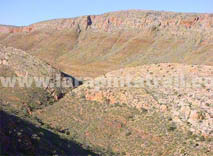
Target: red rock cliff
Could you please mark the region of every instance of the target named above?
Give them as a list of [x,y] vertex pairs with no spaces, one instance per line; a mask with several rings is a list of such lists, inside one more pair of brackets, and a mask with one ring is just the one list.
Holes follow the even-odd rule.
[[42,29],[56,29],[56,30],[77,28],[83,31],[89,29],[96,31],[100,31],[111,32],[121,30],[127,30],[144,31],[150,30],[152,31],[160,29],[169,29],[175,31],[182,28],[184,29],[203,30],[213,30],[213,14],[198,14],[180,13],[166,12],[144,11],[133,10],[129,11],[124,11],[102,14],[104,15],[98,15],[84,16],[75,18],[65,19],[52,20],[38,23],[30,25],[31,26],[18,27],[4,26],[0,26],[0,32],[8,33],[29,32]]

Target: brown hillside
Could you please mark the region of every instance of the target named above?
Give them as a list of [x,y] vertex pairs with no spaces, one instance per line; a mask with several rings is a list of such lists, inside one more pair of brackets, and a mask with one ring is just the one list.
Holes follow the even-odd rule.
[[[170,116],[179,126],[200,135],[209,136],[213,137],[213,131],[212,127],[213,123],[212,116],[213,111],[212,107],[213,79],[213,66],[193,65],[195,66],[179,64],[156,64],[154,65],[148,65],[136,67],[126,68],[116,71],[111,72],[94,80],[89,81],[75,90],[73,91],[80,96],[84,95],[87,100],[102,102],[107,100],[110,104],[114,105],[118,103],[126,104],[131,107],[137,108],[139,110],[157,110],[164,113],[166,116]],[[124,86],[115,86],[116,82],[122,82],[120,81],[126,82]],[[128,79],[129,83],[127,83]]]
[[[51,82],[52,84],[56,83],[56,77],[59,76],[62,80],[66,75],[54,68],[53,68],[48,64],[28,54],[21,50],[16,49],[11,47],[5,47],[1,45],[0,46],[0,101],[4,101],[3,106],[11,108],[14,110],[23,111],[29,114],[33,109],[40,108],[52,104],[64,96],[70,89],[75,86],[70,86],[70,88],[64,88],[60,86],[51,86]],[[39,78],[49,79],[49,81],[46,85],[36,86],[36,83],[33,81],[32,85],[27,86],[27,84],[20,86],[18,82],[20,81],[24,82],[27,78],[27,82],[29,82],[29,78],[33,78],[35,77]],[[12,85],[12,83],[15,79],[13,78],[20,78],[21,80],[17,79],[15,85]],[[8,82],[11,81],[10,85],[3,82]]]
[[[212,151],[213,147],[212,143],[213,131],[212,127],[213,123],[212,116],[212,100],[213,84],[205,80],[213,77],[213,66],[174,64],[154,64],[135,67],[126,68],[111,72],[104,75],[93,80],[88,81],[83,85],[75,89],[58,102],[41,110],[35,111],[32,115],[37,117],[43,122],[53,128],[64,132],[64,135],[92,148],[99,151],[106,151],[106,155],[111,151],[117,155],[205,155],[212,155]],[[123,86],[116,87],[114,82],[110,87],[109,83],[116,79],[124,80],[131,75],[131,82]],[[177,86],[178,81],[175,77],[179,78],[182,74],[186,83],[181,86]],[[194,78],[199,78],[203,81],[196,82],[196,88],[191,85]],[[159,79],[159,86],[155,85],[155,79]],[[170,84],[164,83],[171,79],[175,80]],[[138,86],[141,82],[142,79],[145,86]]]
[[[0,25],[0,151],[0,155],[89,155],[129,155],[133,156],[144,155],[156,155],[169,156],[190,155],[213,156],[213,96],[213,14],[179,13],[150,11],[130,10],[108,13],[101,15],[91,15],[67,19],[59,19],[41,22],[21,27]],[[1,80],[15,77],[19,78],[32,77],[51,78],[47,87],[37,87],[35,83],[30,87],[21,87],[17,85],[13,87],[5,87]],[[61,86],[51,87],[51,83],[57,83],[56,75],[60,75],[62,79],[66,77],[71,79],[72,85],[67,88]],[[79,86],[79,81],[73,82],[74,78],[67,74],[77,77],[84,77],[83,85]],[[124,80],[125,84],[120,84]]]
[[86,16],[69,19],[61,19],[42,22],[23,27],[0,26],[0,43],[22,49],[44,60],[66,72],[75,76],[90,76],[94,77],[113,70],[128,66],[133,66],[156,63],[175,63],[198,64],[212,65],[213,59],[212,53],[213,47],[213,14],[197,14],[165,12],[144,11],[132,10],[130,11],[124,11],[108,13],[101,15],[96,15]]

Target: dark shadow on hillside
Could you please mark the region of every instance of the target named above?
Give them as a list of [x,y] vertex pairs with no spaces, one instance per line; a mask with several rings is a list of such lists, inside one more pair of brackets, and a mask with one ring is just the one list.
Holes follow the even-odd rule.
[[83,82],[71,76],[70,75],[63,72],[62,71],[62,76],[65,78],[71,79],[73,83],[74,88],[76,88],[81,85],[83,84]]
[[43,155],[41,156],[50,155],[77,156],[96,155],[94,153],[84,149],[79,145],[75,143],[68,140],[63,139],[59,136],[48,130],[41,128],[37,125],[33,125],[33,124],[23,120],[16,116],[12,115],[0,110],[0,155],[34,155],[38,156]]

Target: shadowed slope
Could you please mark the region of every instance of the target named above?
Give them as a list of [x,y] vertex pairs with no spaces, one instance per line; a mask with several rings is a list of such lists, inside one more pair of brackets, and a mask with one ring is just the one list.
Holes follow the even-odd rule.
[[57,134],[45,129],[41,128],[39,124],[34,122],[33,124],[18,117],[7,113],[1,110],[0,111],[0,155],[51,155],[78,156],[97,155],[89,151],[85,150],[79,145],[71,141],[64,139],[58,135]]

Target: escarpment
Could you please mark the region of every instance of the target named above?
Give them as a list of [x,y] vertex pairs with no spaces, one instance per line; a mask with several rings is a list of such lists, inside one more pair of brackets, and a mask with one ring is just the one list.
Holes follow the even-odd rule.
[[211,14],[179,13],[167,12],[147,11],[133,10],[128,11],[123,11],[108,13],[101,15],[91,15],[73,18],[67,19],[59,19],[53,20],[37,23],[27,26],[20,27],[6,26],[0,26],[0,32],[10,33],[25,32],[29,32],[37,30],[46,28],[50,29],[50,28],[58,30],[63,29],[70,29],[75,28],[78,24],[84,31],[89,25],[93,29],[97,31],[113,32],[119,30],[138,30],[136,31],[144,30],[150,27],[155,26],[164,29],[168,28],[176,30],[179,28],[194,29],[201,29],[205,30],[209,29],[213,29],[213,15]]
[[130,10],[128,11],[123,11],[107,13],[100,15],[89,15],[80,17],[64,19],[58,19],[41,22],[26,26],[21,27],[5,26],[0,26],[0,43],[7,46],[11,46],[25,51],[46,61],[53,66],[58,68],[74,76],[95,77],[108,72],[125,67],[134,66],[157,63],[178,63],[193,64],[212,65],[213,59],[212,51],[213,47],[213,14],[184,13],[164,12],[150,11]]

